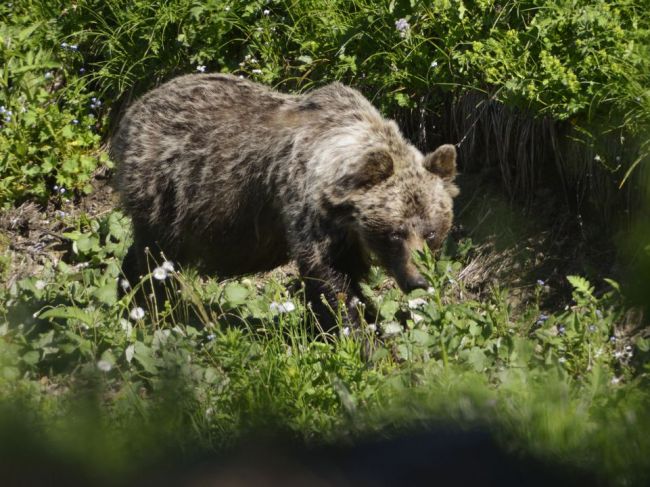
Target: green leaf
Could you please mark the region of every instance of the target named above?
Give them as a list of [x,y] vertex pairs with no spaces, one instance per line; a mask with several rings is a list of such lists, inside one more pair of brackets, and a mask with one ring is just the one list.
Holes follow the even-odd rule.
[[61,307],[52,308],[38,314],[38,318],[43,319],[59,318],[66,319],[75,319],[92,327],[95,323],[94,316],[76,307],[70,306],[59,306]]
[[246,299],[249,295],[249,290],[245,287],[240,284],[236,283],[230,283],[225,286],[224,292],[225,298],[228,303],[232,305],[240,305],[245,303]]

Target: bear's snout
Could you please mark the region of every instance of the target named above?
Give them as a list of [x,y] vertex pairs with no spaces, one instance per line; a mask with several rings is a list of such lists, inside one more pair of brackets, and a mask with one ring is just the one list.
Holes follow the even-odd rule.
[[418,275],[412,275],[408,277],[405,283],[404,291],[408,293],[416,289],[428,289],[428,283],[422,275],[416,274]]

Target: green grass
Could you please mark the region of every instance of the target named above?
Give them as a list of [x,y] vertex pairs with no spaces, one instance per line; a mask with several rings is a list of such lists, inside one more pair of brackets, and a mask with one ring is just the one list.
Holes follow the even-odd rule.
[[[368,328],[359,335],[341,330],[328,341],[315,340],[307,325],[310,319],[299,290],[291,295],[278,277],[219,281],[200,279],[191,272],[167,272],[165,281],[172,300],[164,306],[151,301],[138,316],[129,293],[118,301],[116,291],[120,260],[129,241],[128,220],[114,212],[98,220],[88,220],[66,235],[73,243],[71,257],[13,285],[3,300],[5,323],[0,330],[1,395],[7,407],[20,402],[19,419],[27,412],[36,419],[37,433],[69,460],[87,465],[83,471],[134,474],[133,454],[147,464],[162,459],[169,449],[180,448],[186,456],[203,451],[224,451],[255,432],[283,432],[309,443],[349,441],[386,430],[397,432],[439,420],[462,429],[481,427],[493,432],[507,449],[526,453],[558,465],[586,468],[612,484],[631,485],[646,478],[650,421],[646,388],[648,341],[641,338],[634,341],[619,334],[625,311],[612,280],[610,291],[596,297],[590,282],[576,276],[570,277],[574,300],[568,310],[540,310],[538,305],[549,286],[538,282],[523,313],[511,310],[506,289],[494,289],[482,300],[474,300],[457,276],[474,251],[470,241],[449,248],[437,259],[424,255],[421,265],[433,289],[406,296],[386,285],[386,277],[376,268],[365,290],[380,307],[380,340],[375,339],[370,360],[363,358],[364,337],[375,336]],[[278,312],[277,303],[293,302],[295,310]],[[93,448],[79,448],[86,436],[93,437]],[[152,271],[162,262],[152,260]]]

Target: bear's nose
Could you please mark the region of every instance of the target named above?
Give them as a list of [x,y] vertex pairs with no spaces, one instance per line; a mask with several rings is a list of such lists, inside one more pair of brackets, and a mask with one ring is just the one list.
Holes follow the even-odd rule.
[[428,283],[420,274],[415,276],[410,276],[406,283],[406,293],[410,292],[416,289],[427,289]]

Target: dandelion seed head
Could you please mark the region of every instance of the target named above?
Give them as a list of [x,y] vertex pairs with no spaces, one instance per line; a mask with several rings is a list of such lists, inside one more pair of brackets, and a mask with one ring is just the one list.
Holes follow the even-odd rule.
[[157,267],[152,271],[152,275],[155,279],[160,280],[165,280],[168,276],[168,271],[164,267],[160,266],[158,267]]

